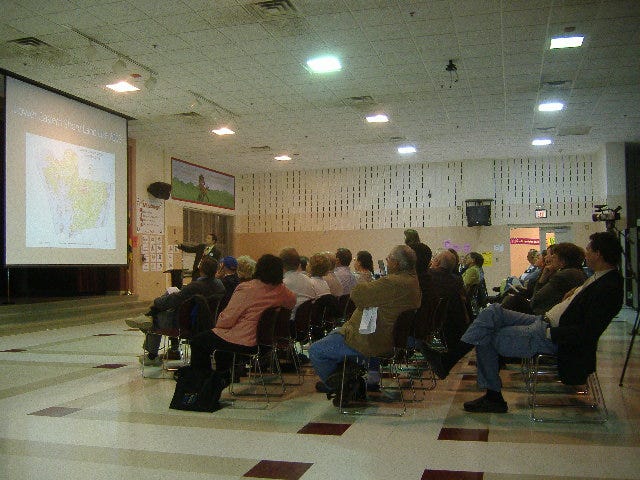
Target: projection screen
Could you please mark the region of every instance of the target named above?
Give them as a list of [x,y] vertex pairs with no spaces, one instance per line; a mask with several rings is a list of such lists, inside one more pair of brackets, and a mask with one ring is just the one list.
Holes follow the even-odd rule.
[[6,80],[5,191],[5,265],[124,265],[127,261],[127,120],[122,117],[79,102],[72,99],[7,76]]

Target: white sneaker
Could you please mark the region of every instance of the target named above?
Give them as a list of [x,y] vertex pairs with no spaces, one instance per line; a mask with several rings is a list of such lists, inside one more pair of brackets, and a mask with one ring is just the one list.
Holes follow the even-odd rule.
[[138,356],[138,359],[140,363],[146,366],[161,366],[162,364],[162,358],[159,356],[157,356],[153,359],[149,358],[147,354],[142,355]]

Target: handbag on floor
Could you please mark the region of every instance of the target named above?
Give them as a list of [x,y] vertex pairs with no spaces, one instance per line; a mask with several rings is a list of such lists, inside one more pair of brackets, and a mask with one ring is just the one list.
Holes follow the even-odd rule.
[[177,382],[173,397],[170,404],[171,409],[212,412],[221,409],[219,401],[222,392],[228,383],[222,375],[215,371],[199,369],[195,369],[190,366],[184,366],[176,371],[175,376]]

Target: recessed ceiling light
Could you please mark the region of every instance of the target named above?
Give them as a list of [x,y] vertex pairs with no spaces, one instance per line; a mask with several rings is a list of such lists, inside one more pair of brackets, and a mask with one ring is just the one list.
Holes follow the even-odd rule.
[[532,145],[535,146],[546,146],[552,144],[552,139],[540,138],[539,139],[535,139],[532,141]]
[[341,64],[337,57],[331,56],[324,56],[322,57],[318,57],[307,60],[307,65],[313,73],[327,73],[341,70]]
[[120,81],[120,82],[113,84],[106,85],[106,87],[110,89],[120,93],[125,92],[129,92],[141,90],[139,88],[133,85],[132,85],[125,81]]
[[402,147],[398,147],[398,153],[403,154],[407,154],[414,153],[417,151],[415,147],[413,146],[400,146]]
[[384,114],[377,114],[375,115],[370,115],[366,117],[367,122],[372,123],[384,123],[389,121],[388,116]]
[[273,158],[278,161],[287,161],[292,160],[290,159],[292,158],[287,155],[280,155]]
[[212,133],[214,133],[218,135],[231,135],[236,133],[232,130],[226,127],[222,127],[222,128],[212,130]]
[[584,36],[575,36],[571,37],[559,37],[551,39],[550,49],[572,48],[581,46],[584,40]]
[[545,103],[541,103],[538,108],[539,111],[544,112],[548,112],[559,111],[563,109],[564,105],[563,103],[559,102],[547,102]]

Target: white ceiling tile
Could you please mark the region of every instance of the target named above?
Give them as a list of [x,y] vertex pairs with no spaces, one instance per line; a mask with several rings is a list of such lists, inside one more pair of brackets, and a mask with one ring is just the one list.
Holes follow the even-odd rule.
[[[0,67],[141,119],[131,123],[130,132],[182,158],[231,158],[230,172],[267,170],[273,162],[256,163],[261,156],[250,153],[249,146],[274,143],[296,147],[304,154],[290,168],[311,168],[318,165],[341,166],[355,161],[382,164],[398,162],[391,136],[407,136],[438,161],[533,154],[529,142],[536,128],[589,122],[593,133],[580,139],[580,148],[594,151],[600,142],[615,139],[640,141],[638,105],[640,101],[640,17],[633,11],[638,2],[607,0],[603,2],[535,0],[470,1],[356,0],[295,0],[299,19],[259,22],[239,0],[190,0],[163,2],[116,1],[105,5],[98,0],[77,1],[68,14],[42,13],[45,0],[29,2],[34,11],[11,1],[0,24]],[[159,73],[156,89],[122,97],[106,91],[104,84],[110,76],[115,55],[105,50],[93,62],[86,62],[86,39],[49,25],[67,22]],[[213,137],[203,127],[213,122],[216,108],[197,108],[203,119],[192,122],[175,115],[187,111],[193,97],[185,90],[193,90],[235,113],[236,138],[226,142]],[[19,47],[1,43],[26,34],[7,23],[6,17],[25,18],[23,24],[59,50],[59,60],[51,64],[30,58]],[[563,30],[569,20],[587,35],[584,48],[561,52],[547,50],[549,36]],[[344,65],[342,72],[324,76],[312,75],[302,65],[310,55],[327,52],[338,54]],[[568,99],[567,108],[557,116],[544,116],[535,111],[537,101],[552,95]],[[384,109],[393,118],[389,124],[372,129],[361,120],[369,108]],[[348,107],[345,98],[371,94],[374,105],[361,108]],[[573,89],[552,90],[541,83],[550,80],[573,80]],[[452,58],[458,67],[458,82],[453,82],[445,67]],[[564,136],[556,143],[569,152],[579,141]],[[65,1],[48,4],[49,11],[70,6]],[[504,11],[502,24],[494,20],[500,6]]]

